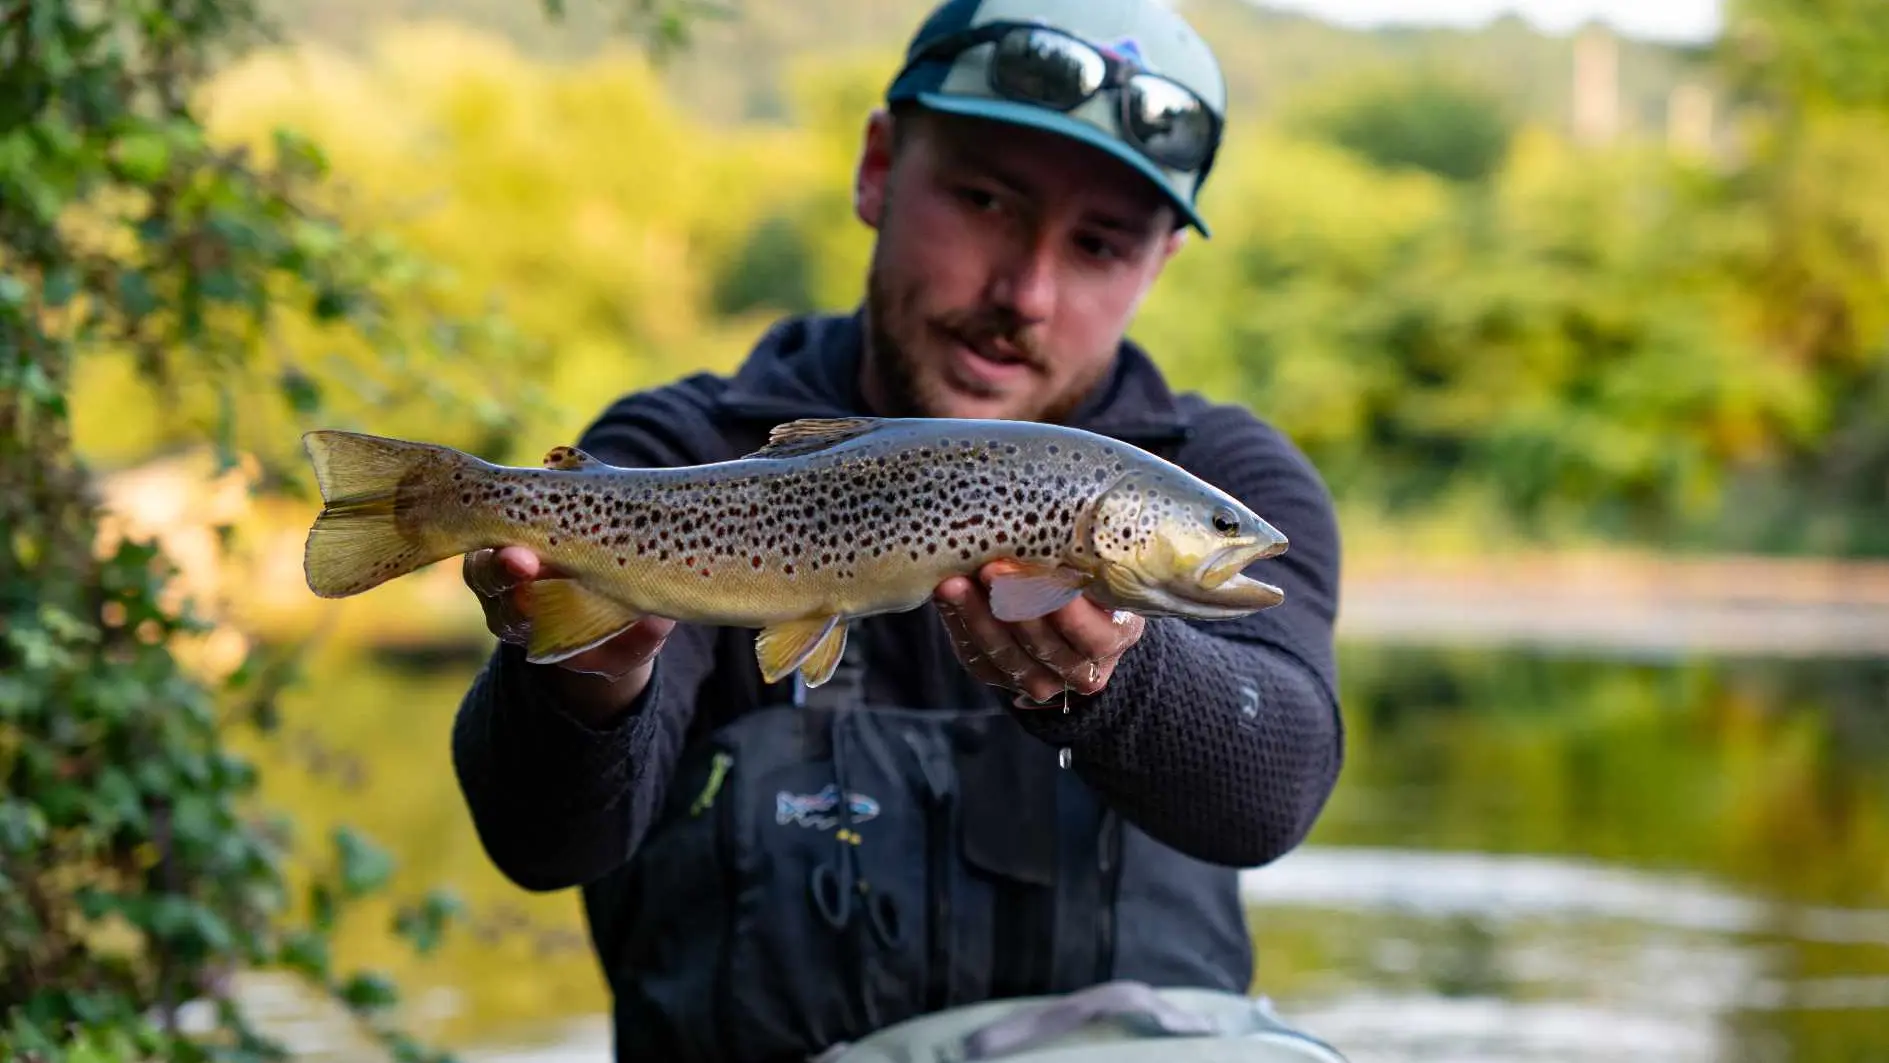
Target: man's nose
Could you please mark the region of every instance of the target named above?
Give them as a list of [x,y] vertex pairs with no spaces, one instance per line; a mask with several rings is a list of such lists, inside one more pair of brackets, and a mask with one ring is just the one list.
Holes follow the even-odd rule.
[[1025,322],[1044,321],[1052,315],[1056,298],[1056,274],[1054,257],[1050,240],[1033,234],[1029,239],[1019,241],[994,271],[991,296],[993,301],[1010,309]]

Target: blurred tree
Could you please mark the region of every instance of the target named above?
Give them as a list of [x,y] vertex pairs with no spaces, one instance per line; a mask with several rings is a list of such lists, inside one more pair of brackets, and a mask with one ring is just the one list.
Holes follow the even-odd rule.
[[1385,169],[1413,168],[1455,181],[1474,182],[1485,180],[1498,169],[1509,146],[1513,121],[1492,90],[1471,79],[1428,66],[1398,66],[1359,75],[1313,95],[1293,109],[1287,123],[1310,136],[1332,142]]
[[[330,952],[331,933],[353,904],[388,885],[394,863],[360,833],[340,825],[308,868],[291,869],[289,824],[254,819],[255,767],[228,751],[226,726],[247,721],[269,731],[276,697],[295,676],[294,658],[230,645],[171,582],[172,568],[156,545],[109,528],[70,428],[77,367],[101,356],[130,362],[172,439],[208,438],[223,469],[248,468],[283,486],[301,483],[283,435],[320,418],[420,402],[445,412],[467,437],[486,439],[512,425],[519,389],[492,369],[519,349],[503,323],[462,312],[452,281],[382,234],[340,226],[325,209],[327,162],[317,144],[283,130],[255,145],[219,146],[196,108],[216,65],[267,36],[249,0],[149,5],[73,5],[54,0],[11,0],[0,7],[0,331],[0,804],[0,1055],[10,1060],[254,1060],[283,1054],[236,1003],[231,976],[259,966],[298,971],[356,1015],[402,1061],[431,1057],[400,1025],[398,988],[379,971],[341,969]],[[389,929],[430,951],[457,905],[449,894],[433,894],[401,908]],[[331,344],[346,352],[330,363],[310,355]],[[206,1022],[184,1021],[190,1003],[204,1005]]]
[[806,313],[817,309],[813,298],[810,253],[801,230],[792,218],[775,214],[757,225],[738,253],[721,266],[712,304],[716,314],[731,316],[760,308],[782,313]]
[[1889,7],[1866,0],[1736,0],[1727,7],[1727,31],[1712,55],[1738,106],[1737,157],[1717,188],[1720,213],[1759,218],[1761,230],[1727,249],[1722,268],[1737,276],[1752,298],[1756,328],[1771,355],[1814,377],[1827,402],[1816,436],[1781,451],[1779,463],[1747,478],[1741,493],[1752,545],[1810,551],[1889,553],[1889,404],[1889,198],[1882,193],[1889,185]]

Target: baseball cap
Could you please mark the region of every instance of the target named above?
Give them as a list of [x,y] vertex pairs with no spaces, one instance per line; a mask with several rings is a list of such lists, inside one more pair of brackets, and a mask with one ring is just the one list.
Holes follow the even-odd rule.
[[[1018,124],[1062,134],[1111,154],[1152,180],[1203,238],[1210,233],[1197,208],[1197,197],[1217,151],[1226,105],[1226,86],[1218,61],[1205,41],[1163,0],[943,0],[919,28],[907,49],[905,65],[887,89],[887,102],[911,101],[933,110]],[[1093,82],[1104,61],[1124,62],[1152,76],[1126,85],[1119,82],[1070,106]],[[1001,42],[996,39],[1005,26],[1036,27],[1045,32],[1032,41],[1019,34]],[[1063,62],[1057,70],[1025,69],[1025,64],[1048,55]],[[1077,78],[1067,57],[1072,49],[1089,61]]]

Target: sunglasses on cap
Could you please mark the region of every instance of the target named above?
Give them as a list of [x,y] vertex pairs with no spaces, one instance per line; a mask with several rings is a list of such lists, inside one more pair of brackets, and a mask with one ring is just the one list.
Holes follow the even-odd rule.
[[1219,139],[1220,119],[1200,96],[1175,81],[1147,70],[1069,33],[1033,23],[1000,21],[949,34],[912,55],[905,69],[930,61],[951,61],[968,49],[986,43],[996,43],[987,67],[989,88],[1001,97],[1061,112],[1073,110],[1106,89],[1117,89],[1119,134],[1134,148],[1164,168],[1181,172],[1197,172],[1210,160]]

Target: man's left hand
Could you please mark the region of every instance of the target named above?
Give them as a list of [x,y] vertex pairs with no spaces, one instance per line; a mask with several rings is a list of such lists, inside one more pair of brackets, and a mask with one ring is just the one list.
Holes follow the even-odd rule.
[[987,585],[1002,568],[994,563],[981,570],[978,581],[956,576],[941,583],[934,596],[960,661],[983,682],[1019,692],[1038,704],[1031,705],[1019,700],[1018,707],[1054,707],[1064,694],[1092,695],[1104,689],[1121,655],[1140,639],[1145,629],[1145,618],[1129,613],[1115,613],[1083,597],[1044,617],[1009,624],[994,618],[989,605]]

